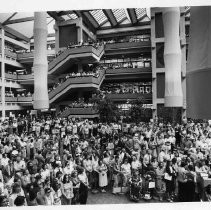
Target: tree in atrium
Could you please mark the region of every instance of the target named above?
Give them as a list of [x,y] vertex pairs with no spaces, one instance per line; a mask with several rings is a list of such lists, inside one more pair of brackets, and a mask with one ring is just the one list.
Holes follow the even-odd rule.
[[101,95],[97,94],[95,96],[94,95],[90,101],[92,103],[93,103],[98,110],[100,117],[100,121],[102,122],[106,122],[110,123],[111,122],[118,121],[120,117],[120,113],[118,108],[116,104],[115,104],[110,100],[106,97],[102,97]]
[[131,121],[134,122],[139,123],[141,121],[149,121],[149,120],[151,117],[151,109],[147,108],[144,107],[145,101],[146,100],[142,97],[139,97],[135,100],[131,101],[131,106],[129,110],[129,116],[131,117]]

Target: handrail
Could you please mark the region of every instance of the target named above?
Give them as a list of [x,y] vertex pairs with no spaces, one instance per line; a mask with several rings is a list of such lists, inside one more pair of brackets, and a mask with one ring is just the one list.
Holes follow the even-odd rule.
[[92,52],[94,54],[98,57],[100,57],[104,51],[104,46],[102,45],[100,46],[96,49],[95,47],[88,45],[89,46],[85,46],[76,48],[69,48],[65,50],[59,55],[55,58],[49,63],[49,71],[50,71],[58,65],[58,63],[59,63],[65,60],[69,55],[78,54],[88,53]]
[[138,97],[142,97],[147,100],[152,99],[152,93],[108,93],[110,94],[106,94],[106,97],[112,100],[130,99],[131,100],[137,99]]
[[[32,97],[26,96],[12,97],[5,96],[5,101],[8,102],[32,102]],[[0,100],[1,102],[1,98],[0,96]]]
[[121,67],[123,68],[112,69],[110,68],[106,69],[106,74],[109,75],[124,74],[139,74],[145,72],[152,72],[152,68],[150,67],[145,67],[129,68],[125,68]]
[[93,84],[97,86],[99,86],[104,78],[105,76],[105,71],[103,70],[99,72],[99,76],[98,78],[91,76],[68,78],[65,82],[62,83],[53,90],[49,92],[49,99],[51,100],[58,95],[63,91],[66,89],[69,90],[70,88],[79,87],[82,85],[80,84]]

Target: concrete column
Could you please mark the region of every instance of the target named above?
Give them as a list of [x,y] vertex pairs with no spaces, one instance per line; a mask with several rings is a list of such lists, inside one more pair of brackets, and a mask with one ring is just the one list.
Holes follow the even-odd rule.
[[2,37],[1,42],[1,52],[2,56],[1,69],[1,77],[2,81],[1,94],[2,112],[2,120],[6,119],[5,118],[5,37],[4,30],[2,27],[1,32]]
[[57,21],[56,21],[54,26],[55,34],[55,53],[58,53],[59,49],[59,29]]
[[34,23],[34,60],[33,64],[34,74],[34,104],[33,102],[34,109],[38,109],[39,110],[44,109],[48,109],[49,107],[48,86],[47,78],[48,74],[48,70],[47,51],[47,29],[46,12],[35,12],[34,15],[35,18]]
[[180,20],[180,11],[179,7],[170,7],[168,8],[163,8],[163,23],[164,27],[165,43],[164,53],[165,71],[165,106],[168,107],[182,107],[183,105],[183,97],[181,79],[181,55],[180,38],[179,34]]
[[194,6],[196,7],[191,7],[190,12],[191,16],[190,23],[190,34],[188,49],[187,72],[187,117],[195,119],[211,119],[211,98],[210,94],[211,84],[211,43],[210,39],[211,35],[211,6]]
[[77,30],[77,42],[78,42],[82,43],[83,41],[83,31],[80,25],[79,27],[78,25]]

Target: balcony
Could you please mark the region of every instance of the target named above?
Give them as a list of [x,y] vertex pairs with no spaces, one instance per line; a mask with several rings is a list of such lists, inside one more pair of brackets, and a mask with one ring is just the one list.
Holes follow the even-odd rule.
[[23,97],[21,96],[17,98],[17,101],[21,103],[25,102],[26,103],[31,103],[32,105],[32,99],[33,101],[32,97]]
[[[16,103],[17,101],[17,97],[9,97],[5,96],[5,102],[12,102]],[[2,101],[2,98],[0,96],[0,101]]]
[[148,79],[152,77],[152,68],[150,67],[143,67],[139,68],[125,68],[111,69],[107,69],[106,72],[106,80],[123,79],[135,79],[140,76],[144,79]]
[[[5,97],[5,102],[20,103],[28,103],[32,104],[32,97]],[[2,100],[0,96],[0,102]]]
[[92,107],[89,107],[85,108],[69,108],[65,110],[61,113],[60,117],[64,118],[70,116],[70,117],[81,118],[94,118],[99,117],[98,110],[96,108]]
[[15,74],[5,73],[5,79],[13,80],[17,80],[17,74]]
[[[23,68],[23,65],[21,63],[17,62],[16,56],[13,54],[15,53],[5,50],[5,54],[4,59],[5,64],[9,65],[13,67],[19,68]],[[0,51],[0,62],[2,62],[2,55]]]
[[104,79],[105,75],[105,71],[103,69],[100,73],[99,77],[88,76],[82,77],[72,77],[68,78],[65,82],[61,83],[61,84],[51,91],[49,93],[49,97],[50,103],[52,103],[59,99],[62,96],[68,94],[71,89],[80,88],[87,88],[94,89],[99,88],[99,87]]
[[89,46],[81,46],[79,47],[66,49],[59,55],[49,63],[49,74],[55,74],[62,73],[69,68],[70,68],[70,66],[76,63],[94,63],[99,61],[101,57],[104,53],[104,46],[102,45],[97,48],[87,45]]
[[[4,80],[5,82],[4,81],[5,87],[12,88],[23,88],[23,86],[19,84],[16,80],[4,78],[6,79]],[[2,85],[2,78],[0,78],[0,88]]]
[[134,100],[141,97],[142,98],[147,101],[149,102],[152,101],[152,93],[124,93],[120,94],[116,93],[111,93],[113,94],[107,94],[106,97],[111,100],[114,101],[118,102],[121,101]]
[[[33,63],[34,55],[33,51],[30,52],[20,53],[17,54],[17,60],[21,63],[25,64],[30,63],[30,64]],[[48,59],[52,59],[55,55],[55,50],[47,50],[47,53]]]
[[128,42],[112,43],[107,43],[105,46],[105,55],[107,56],[118,55],[131,54],[135,54],[147,52],[151,53],[151,41],[147,40],[146,41],[144,40],[145,41],[133,42]]

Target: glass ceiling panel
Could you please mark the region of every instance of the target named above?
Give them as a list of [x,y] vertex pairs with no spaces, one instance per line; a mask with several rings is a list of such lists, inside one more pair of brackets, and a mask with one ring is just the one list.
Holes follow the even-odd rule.
[[106,19],[107,21],[107,18],[103,12],[102,10],[93,10],[89,12],[91,13],[91,15],[95,18],[99,25],[105,21]]
[[27,21],[29,22],[25,22],[19,23],[11,24],[8,26],[15,30],[19,32],[29,38],[33,36],[33,31],[34,21]]
[[135,10],[137,18],[138,19],[142,18],[146,13],[146,9],[144,8],[136,8]]
[[72,19],[77,19],[78,17],[76,14],[72,13],[73,14],[68,14],[68,16]]
[[8,19],[9,17],[13,15],[13,13],[0,13],[0,23],[2,23]]
[[62,15],[64,16],[60,16],[66,20],[69,20],[71,18],[67,15]]
[[23,18],[30,17],[34,16],[34,13],[32,12],[26,12],[28,13],[23,12],[19,12],[14,16],[12,16],[14,17],[10,19],[13,20]]
[[132,22],[130,20],[126,19],[121,23],[121,25],[126,24],[130,24]]
[[150,18],[148,16],[144,17],[141,21],[141,22],[145,22],[150,21]]
[[186,6],[188,7],[185,7],[185,9],[186,17],[190,17],[190,7]]
[[122,20],[123,18],[127,17],[124,9],[112,9],[112,11],[117,21],[118,22]]
[[54,24],[55,26],[55,20],[53,19],[54,20],[49,23],[47,29],[48,27],[48,34],[51,33],[55,33]]
[[110,27],[111,25],[109,21],[108,21],[104,23],[101,27]]

